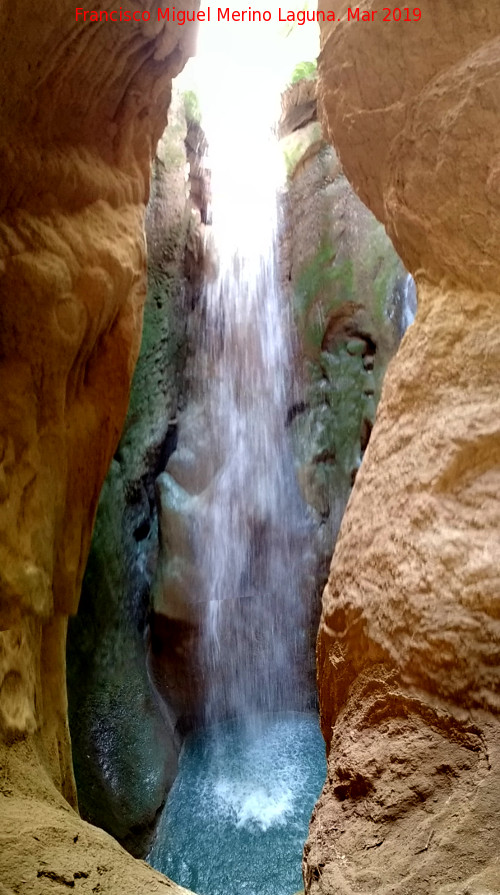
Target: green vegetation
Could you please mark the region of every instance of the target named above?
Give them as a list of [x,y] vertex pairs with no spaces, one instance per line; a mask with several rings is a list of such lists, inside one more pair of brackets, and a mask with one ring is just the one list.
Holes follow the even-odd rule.
[[315,59],[314,61],[302,61],[295,66],[290,79],[290,86],[304,79],[311,80],[315,79],[317,75],[317,63]]
[[201,124],[202,115],[198,97],[194,90],[186,90],[183,94],[184,109],[187,123]]
[[346,345],[341,345],[333,353],[322,352],[318,362],[310,362],[309,367],[310,386],[308,392],[308,401],[311,408],[311,427],[316,454],[333,459],[339,472],[348,476],[359,460],[361,431],[364,418],[373,419],[374,406],[372,398],[364,393],[368,390],[370,376],[364,369],[362,356],[350,354]]
[[[318,202],[311,210],[311,229],[308,234],[300,219],[297,236],[307,241],[300,246],[303,261],[300,267],[292,257],[293,306],[298,342],[302,350],[303,374],[303,399],[292,426],[302,492],[318,523],[318,545],[326,578],[332,543],[336,538],[342,515],[373,426],[384,372],[398,341],[397,318],[394,313],[395,287],[405,272],[382,226],[364,210],[352,196],[330,150],[326,148],[316,153],[312,172],[320,178],[324,171],[325,194],[318,186]],[[299,174],[294,183],[293,200],[305,182]]]
[[388,246],[387,235],[374,220],[367,234],[366,246],[361,259],[360,270],[361,275],[371,284],[373,298],[371,306],[371,312],[374,324],[380,331],[388,324],[388,310],[393,292],[402,268],[399,258]]
[[305,265],[297,279],[295,290],[295,318],[306,353],[309,357],[317,358],[320,351],[329,315],[353,296],[353,265],[351,260],[336,263],[336,251],[332,245],[325,240],[309,263]]
[[324,350],[329,323],[335,320],[336,313],[349,315],[362,306],[359,300],[352,259],[338,260],[336,247],[325,236],[313,258],[305,264],[296,279],[294,310],[299,337],[308,361],[306,370],[308,382],[306,401],[309,408],[309,442],[315,467],[315,480],[324,493],[329,493],[332,501],[336,495],[349,492],[352,471],[360,464],[361,436],[365,420],[373,421],[375,409],[373,397],[373,373],[365,369],[363,356],[365,349],[363,339],[349,337],[341,324],[337,336],[328,350]]

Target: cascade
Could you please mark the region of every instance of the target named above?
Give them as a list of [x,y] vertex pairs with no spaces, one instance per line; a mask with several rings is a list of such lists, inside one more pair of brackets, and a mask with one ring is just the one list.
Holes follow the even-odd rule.
[[225,715],[250,718],[257,712],[303,707],[297,699],[304,687],[300,678],[305,662],[307,616],[303,588],[307,559],[308,523],[294,474],[294,462],[285,425],[293,384],[290,318],[280,299],[276,259],[277,217],[277,189],[281,172],[276,139],[270,126],[276,118],[274,102],[279,90],[256,91],[254,70],[240,64],[229,82],[229,95],[209,105],[208,130],[213,197],[211,232],[219,272],[206,287],[203,350],[198,353],[200,382],[215,471],[205,511],[200,520],[195,547],[205,610],[202,639],[202,665],[205,671],[205,714],[207,723]]
[[404,281],[402,308],[402,325],[401,327],[403,335],[406,330],[414,321],[417,309],[417,295],[415,282],[411,274],[408,274]]
[[415,281],[411,274],[406,272],[397,279],[397,281],[389,303],[388,316],[392,322],[398,334],[399,339],[402,339],[406,331],[414,322],[417,311],[417,291]]
[[[201,344],[196,352],[192,397],[203,416],[205,455],[198,461],[211,470],[198,501],[191,546],[197,574],[200,623],[198,661],[203,691],[203,728],[188,736],[183,748],[178,778],[169,796],[149,859],[153,866],[202,895],[289,895],[301,886],[301,853],[313,804],[325,777],[324,750],[315,714],[309,713],[315,702],[310,670],[314,657],[308,605],[311,600],[310,571],[313,559],[310,524],[295,476],[294,459],[286,425],[287,411],[294,396],[291,314],[281,299],[276,258],[277,228],[277,196],[282,170],[273,125],[278,116],[279,84],[273,71],[257,60],[232,57],[232,69],[212,63],[202,102],[204,128],[208,138],[212,194],[210,250],[216,273],[209,276],[204,295]],[[192,447],[188,413],[180,422],[178,451]]]

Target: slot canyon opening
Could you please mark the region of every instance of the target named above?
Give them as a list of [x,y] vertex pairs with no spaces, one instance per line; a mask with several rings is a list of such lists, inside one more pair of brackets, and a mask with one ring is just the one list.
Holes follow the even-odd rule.
[[[78,616],[71,622],[68,649],[69,713],[80,806],[83,816],[112,833],[133,853],[200,895],[290,895],[302,887],[301,856],[311,813],[326,776],[325,751],[317,720],[314,649],[321,593],[340,520],[370,435],[385,368],[415,310],[415,287],[381,228],[350,189],[331,147],[321,138],[315,87],[316,25],[285,37],[263,28],[256,32],[201,30],[196,86],[188,67],[177,89],[154,165],[152,193],[147,215],[149,278],[142,349],[134,379],[127,423],[103,491]],[[299,34],[310,46],[293,44]]]
[[287,73],[269,37],[261,40],[259,57],[250,34],[234,28],[228,41],[203,40],[202,27],[196,90],[206,142],[211,195],[205,239],[205,273],[199,308],[200,325],[191,362],[185,408],[179,413],[177,447],[157,481],[164,561],[161,576],[155,580],[149,665],[152,677],[166,702],[171,688],[171,639],[179,614],[190,633],[190,662],[182,671],[190,680],[190,718],[181,717],[183,727],[195,726],[183,743],[178,774],[159,822],[147,861],[178,883],[203,895],[291,895],[302,886],[301,859],[309,818],[324,781],[326,764],[317,715],[313,655],[318,617],[313,523],[299,487],[290,427],[286,426],[288,411],[300,398],[292,310],[281,289],[278,255],[278,201],[286,173],[276,134],[281,89]]
[[[214,611],[207,627],[202,600],[188,599],[214,583],[191,562],[201,519],[199,496],[206,488],[196,458],[214,443],[211,426],[193,405],[196,365],[208,351],[197,336],[208,315],[202,278],[218,275],[204,237],[211,220],[206,141],[193,90],[171,96],[172,83],[193,51],[194,24],[157,20],[154,0],[141,0],[142,21],[116,21],[112,0],[100,0],[101,21],[80,20],[69,0],[54,0],[47,9],[24,0],[0,0],[0,706],[0,888],[2,892],[50,895],[58,888],[103,895],[187,892],[138,857],[152,854],[156,829],[180,841],[186,831],[169,833],[164,798],[180,788],[179,761],[191,772],[180,803],[188,812],[187,847],[199,838],[192,822],[191,793],[205,785],[204,756],[216,752],[232,780],[215,786],[215,800],[244,826],[250,819],[280,852],[276,814],[289,818],[288,788],[294,757],[315,751],[289,730],[285,735],[286,773],[276,773],[273,724],[251,757],[253,796],[230,762],[247,748],[246,725],[224,718],[227,753],[213,740],[214,700],[206,698],[200,668],[209,664],[225,705],[234,704],[234,689],[217,656],[218,643],[234,637],[231,617]],[[294,394],[288,395],[279,438],[290,446],[299,494],[278,529],[261,517],[272,489],[250,493],[247,545],[232,606],[239,620],[270,591],[267,575],[275,544],[303,543],[295,511],[305,504],[316,567],[310,589],[315,607],[335,547],[322,602],[316,650],[321,729],[328,752],[328,773],[311,818],[303,856],[304,895],[366,891],[380,895],[482,895],[500,891],[498,823],[500,799],[499,652],[499,312],[500,4],[423,0],[405,16],[394,3],[377,12],[375,0],[353,8],[337,0],[334,21],[322,23],[317,82],[313,58],[301,57],[283,97],[278,136],[287,174],[279,200],[278,271],[282,307],[293,326]],[[396,352],[414,288],[407,271],[416,277],[420,309]],[[275,673],[256,702],[287,701]],[[220,370],[229,326],[223,321],[212,368]],[[264,624],[256,656],[268,655],[273,626]],[[272,55],[257,24],[255,57]],[[228,449],[233,433],[221,420],[219,454]],[[182,457],[192,493],[173,477]],[[292,655],[305,649],[287,617],[287,633],[296,634]],[[233,839],[227,839],[235,866],[244,863]],[[245,193],[248,169],[242,166],[237,192]],[[188,414],[195,455],[184,440]],[[241,671],[249,669],[249,653],[241,647]],[[244,702],[255,706],[256,692],[247,687]],[[183,0],[192,14],[199,0]],[[277,669],[288,664],[277,649]]]

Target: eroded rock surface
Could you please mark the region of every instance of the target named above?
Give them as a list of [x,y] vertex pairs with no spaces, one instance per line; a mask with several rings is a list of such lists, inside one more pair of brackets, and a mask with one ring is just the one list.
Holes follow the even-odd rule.
[[[1,850],[0,880],[7,891],[51,892],[55,881],[38,873],[35,862],[44,852],[40,837],[23,863],[16,858],[27,835],[14,820],[21,797],[25,798],[26,824],[29,829],[31,800],[40,825],[53,826],[55,814],[60,828],[84,826],[67,804],[76,805],[66,714],[65,645],[67,617],[76,611],[98,496],[125,418],[131,377],[139,348],[145,288],[144,208],[147,200],[151,158],[165,123],[172,77],[179,71],[192,47],[193,30],[156,22],[157,5],[144,1],[142,9],[151,11],[151,23],[75,23],[75,7],[66,0],[55,1],[46,15],[25,0],[16,4],[0,3],[0,147],[2,171],[0,182],[0,459],[0,759],[2,767]],[[116,892],[125,885],[120,871],[101,891]],[[114,4],[104,0],[100,8],[110,10]],[[118,866],[125,853],[115,851]]]
[[[191,178],[187,181],[187,150],[199,161],[199,147],[186,146],[188,130],[184,96],[174,89],[168,125],[158,145],[153,166],[152,190],[146,216],[148,252],[148,288],[145,306],[141,350],[133,378],[129,408],[124,431],[103,488],[77,617],[70,622],[67,654],[70,727],[79,806],[82,816],[111,833],[137,857],[147,853],[154,822],[176,774],[180,742],[169,707],[160,702],[149,680],[146,664],[147,628],[151,604],[150,589],[158,558],[158,518],[156,481],[177,441],[177,417],[188,350],[187,332],[190,314],[197,301],[199,273],[194,275],[195,262],[202,271],[201,210],[192,201]],[[195,180],[195,202],[199,200],[200,182]],[[191,122],[192,143],[196,140]],[[203,139],[198,126],[198,141]]]
[[384,224],[418,284],[419,311],[386,377],[374,431],[343,522],[324,598],[318,645],[318,671],[323,731],[329,750],[328,778],[314,814],[304,860],[306,893],[397,893],[401,895],[489,895],[500,892],[500,869],[498,860],[500,789],[499,658],[500,452],[498,373],[500,358],[500,247],[495,173],[499,157],[500,9],[424,0],[421,23],[405,26],[376,21],[366,25],[344,22],[324,31],[320,73],[324,120],[351,181]]
[[[280,248],[281,286],[293,312],[296,329],[296,367],[297,393],[295,403],[290,407],[287,422],[295,446],[300,486],[315,522],[318,583],[322,591],[327,578],[333,545],[359,464],[369,439],[387,365],[396,350],[407,322],[405,318],[413,285],[382,226],[357,196],[343,171],[335,150],[324,139],[316,112],[316,80],[300,80],[282,95],[281,146],[289,174],[282,198],[283,223]],[[319,617],[315,617],[314,639]]]

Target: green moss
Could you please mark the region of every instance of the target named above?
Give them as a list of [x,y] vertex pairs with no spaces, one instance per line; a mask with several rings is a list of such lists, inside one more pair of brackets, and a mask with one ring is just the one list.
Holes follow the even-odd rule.
[[[306,370],[307,381],[306,402],[309,409],[307,429],[299,436],[307,440],[308,445],[303,457],[304,461],[314,464],[314,475],[318,488],[328,497],[327,502],[330,507],[347,498],[351,485],[352,472],[359,464],[361,456],[361,435],[365,420],[373,422],[375,407],[372,394],[374,387],[373,373],[365,370],[363,356],[367,345],[363,338],[340,337],[328,351],[322,350],[329,321],[336,310],[349,301],[356,307],[364,308],[365,290],[365,270],[360,270],[360,258],[342,260],[338,256],[336,247],[325,236],[316,253],[301,269],[295,283],[294,308],[297,327],[305,354],[309,359]],[[371,315],[367,318],[368,332],[372,329],[369,323]],[[364,259],[368,264],[377,263],[370,259]]]
[[345,302],[352,299],[353,291],[353,265],[351,260],[337,262],[335,248],[325,239],[311,260],[302,269],[295,284],[294,308],[296,322],[307,356],[317,357],[320,350],[329,314]]
[[186,285],[184,275],[184,255],[189,223],[189,210],[185,204],[185,116],[173,106],[171,126],[159,145],[159,156],[155,162],[148,236],[149,243],[148,290],[144,313],[141,349],[132,384],[129,409],[122,438],[101,494],[90,555],[84,579],[78,616],[70,622],[67,657],[70,726],[80,809],[84,817],[109,831],[136,855],[145,856],[157,813],[174,778],[177,760],[177,741],[162,715],[148,677],[144,631],[150,604],[150,586],[158,550],[158,523],[154,497],[154,480],[168,450],[169,420],[175,417],[186,350]]
[[162,145],[159,150],[161,160],[167,170],[172,170],[185,164],[185,154],[183,148],[180,148],[176,141],[165,141]]
[[125,485],[122,465],[114,460],[103,489],[97,516],[92,549],[86,571],[78,615],[70,620],[69,643],[79,645],[67,652],[67,669],[70,725],[73,743],[73,755],[80,810],[85,818],[109,831],[137,854],[145,854],[156,813],[172,780],[176,760],[154,698],[147,674],[144,642],[138,623],[138,608],[126,599],[130,557],[124,543],[123,522],[126,511]]
[[163,164],[167,171],[172,171],[179,168],[183,168],[186,163],[186,158],[184,142],[186,136],[187,128],[186,118],[183,111],[183,105],[171,111],[169,126],[164,132],[160,141],[157,147],[157,156]]
[[369,374],[364,370],[362,357],[350,354],[345,346],[340,346],[333,352],[322,352],[319,361],[309,364],[310,385],[308,392],[308,401],[311,408],[311,426],[317,455],[334,459],[337,469],[347,476],[359,461],[361,428],[365,418],[371,419],[373,411],[371,400],[365,393],[369,388]]
[[320,246],[310,262],[303,267],[297,279],[295,290],[296,303],[295,308],[300,317],[305,318],[309,316],[313,308],[320,302],[324,305],[324,310],[330,310],[338,303],[339,299],[345,300],[345,293],[352,293],[352,262],[348,261],[340,265],[336,265],[336,249],[329,243],[324,241]]
[[158,440],[158,432],[162,430],[169,415],[175,412],[179,383],[180,371],[183,365],[186,351],[184,324],[177,303],[181,284],[179,274],[174,272],[170,275],[157,270],[149,270],[148,294],[145,306],[140,354],[133,379],[128,412],[119,450],[121,459],[130,466],[130,472],[147,453],[149,444]]
[[367,235],[363,254],[359,260],[360,266],[360,274],[372,285],[372,299],[370,303],[371,313],[375,324],[378,329],[387,325],[388,321],[387,311],[397,279],[401,275],[402,265],[392,246],[385,232],[374,219]]
[[[331,150],[325,147],[317,153],[318,200],[311,212],[311,229],[309,235],[310,253],[301,268],[293,265],[293,300],[298,339],[305,357],[303,399],[304,410],[291,423],[302,489],[318,523],[318,543],[325,576],[343,512],[373,424],[386,366],[396,347],[399,335],[395,325],[393,306],[396,285],[404,270],[383,228],[353,196]],[[290,195],[293,202],[301,196],[302,177],[299,171]]]

